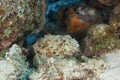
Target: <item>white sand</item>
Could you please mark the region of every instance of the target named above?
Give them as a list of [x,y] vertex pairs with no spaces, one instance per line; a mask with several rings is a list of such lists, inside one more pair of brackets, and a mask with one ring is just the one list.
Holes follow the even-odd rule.
[[102,75],[101,73],[100,79],[101,77],[101,80],[120,80],[120,50],[116,50],[118,51],[111,52],[110,54],[107,54],[102,57],[104,59],[102,60],[106,60],[104,61],[110,64],[110,67],[106,70],[105,71]]

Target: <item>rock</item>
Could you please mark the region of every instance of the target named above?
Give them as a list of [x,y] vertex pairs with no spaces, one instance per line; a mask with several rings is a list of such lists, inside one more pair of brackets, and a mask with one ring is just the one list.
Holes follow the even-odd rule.
[[51,57],[53,58],[50,58],[46,61],[47,62],[39,66],[39,68],[36,68],[38,69],[34,71],[33,74],[32,73],[29,77],[29,80],[49,80],[47,79],[52,80],[98,80],[99,76],[104,70],[106,66],[105,65],[104,61],[100,60],[93,59],[89,59],[88,62],[78,62],[77,60],[73,59],[62,59],[56,58],[58,59]]
[[12,45],[12,46],[7,53],[6,53],[4,58],[0,60],[0,80],[22,80],[22,79],[28,70],[29,69],[28,65],[29,66],[28,62],[26,62],[26,58],[23,53],[22,48],[21,48],[17,45],[16,44]]
[[118,6],[115,6],[114,10],[113,8],[113,13],[116,14],[120,14],[120,4],[116,5]]
[[33,62],[36,67],[40,66],[40,65],[45,63],[47,59],[51,58],[52,57],[65,58],[69,58],[73,57],[78,56],[80,52],[79,47],[79,46],[78,42],[69,35],[63,35],[65,36],[59,35],[44,35],[46,36],[36,42],[33,46],[33,47],[35,54]]
[[[17,38],[23,36],[24,34],[24,32],[28,31],[39,32],[42,28],[43,24],[44,26],[45,18],[46,2],[46,0],[35,0],[37,1],[31,0],[24,0],[26,1],[22,0],[23,1],[15,0],[10,1],[8,0],[1,0],[0,3],[0,50],[4,49],[10,46],[12,42],[16,41]],[[38,29],[35,28],[40,28]]]
[[119,4],[113,9],[113,13],[110,17],[109,24],[111,25],[112,29],[116,35],[120,38],[120,11],[119,7],[120,9],[120,4]]
[[119,40],[117,36],[115,35],[114,31],[111,30],[111,26],[106,24],[99,24],[95,25],[91,26],[91,27],[88,31],[86,38],[84,39],[85,41],[85,45],[86,47],[85,52],[91,54],[92,56],[95,55],[96,55],[96,56],[101,54],[105,52],[106,51],[110,51],[117,48],[120,48],[119,44]]
[[59,35],[45,35],[45,37],[37,41],[33,46],[35,54],[43,55],[46,56],[50,57],[53,56],[57,56],[61,55],[66,56],[64,55],[68,56],[77,55],[75,53],[79,52],[79,46],[78,42],[74,39],[71,39],[73,38],[69,35],[63,35],[65,36]]
[[1,63],[0,70],[0,80],[13,80],[17,79],[17,76],[15,67],[8,62],[4,60],[0,60],[0,65]]

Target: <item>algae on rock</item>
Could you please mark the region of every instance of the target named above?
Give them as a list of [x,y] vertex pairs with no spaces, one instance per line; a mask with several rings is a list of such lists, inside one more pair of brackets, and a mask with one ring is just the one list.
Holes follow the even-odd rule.
[[91,55],[95,55],[93,56],[98,55],[95,53],[101,53],[102,52],[103,53],[105,51],[110,51],[114,49],[119,48],[119,40],[117,36],[115,34],[111,29],[111,26],[106,24],[96,24],[98,25],[93,25],[88,31],[87,37],[85,39],[86,48],[86,52],[88,52],[89,54],[89,52],[93,54]]
[[[0,3],[0,50],[1,50],[7,47],[20,36],[21,36],[25,33],[24,32],[28,31],[32,31],[34,30],[38,32],[41,30],[43,25],[45,21],[45,15],[46,5],[47,5],[45,0],[1,0]],[[7,46],[4,45],[7,44]],[[40,28],[38,29],[35,28]]]
[[119,4],[113,9],[113,13],[110,17],[109,24],[110,24],[112,29],[116,35],[117,36],[120,38],[120,4]]

